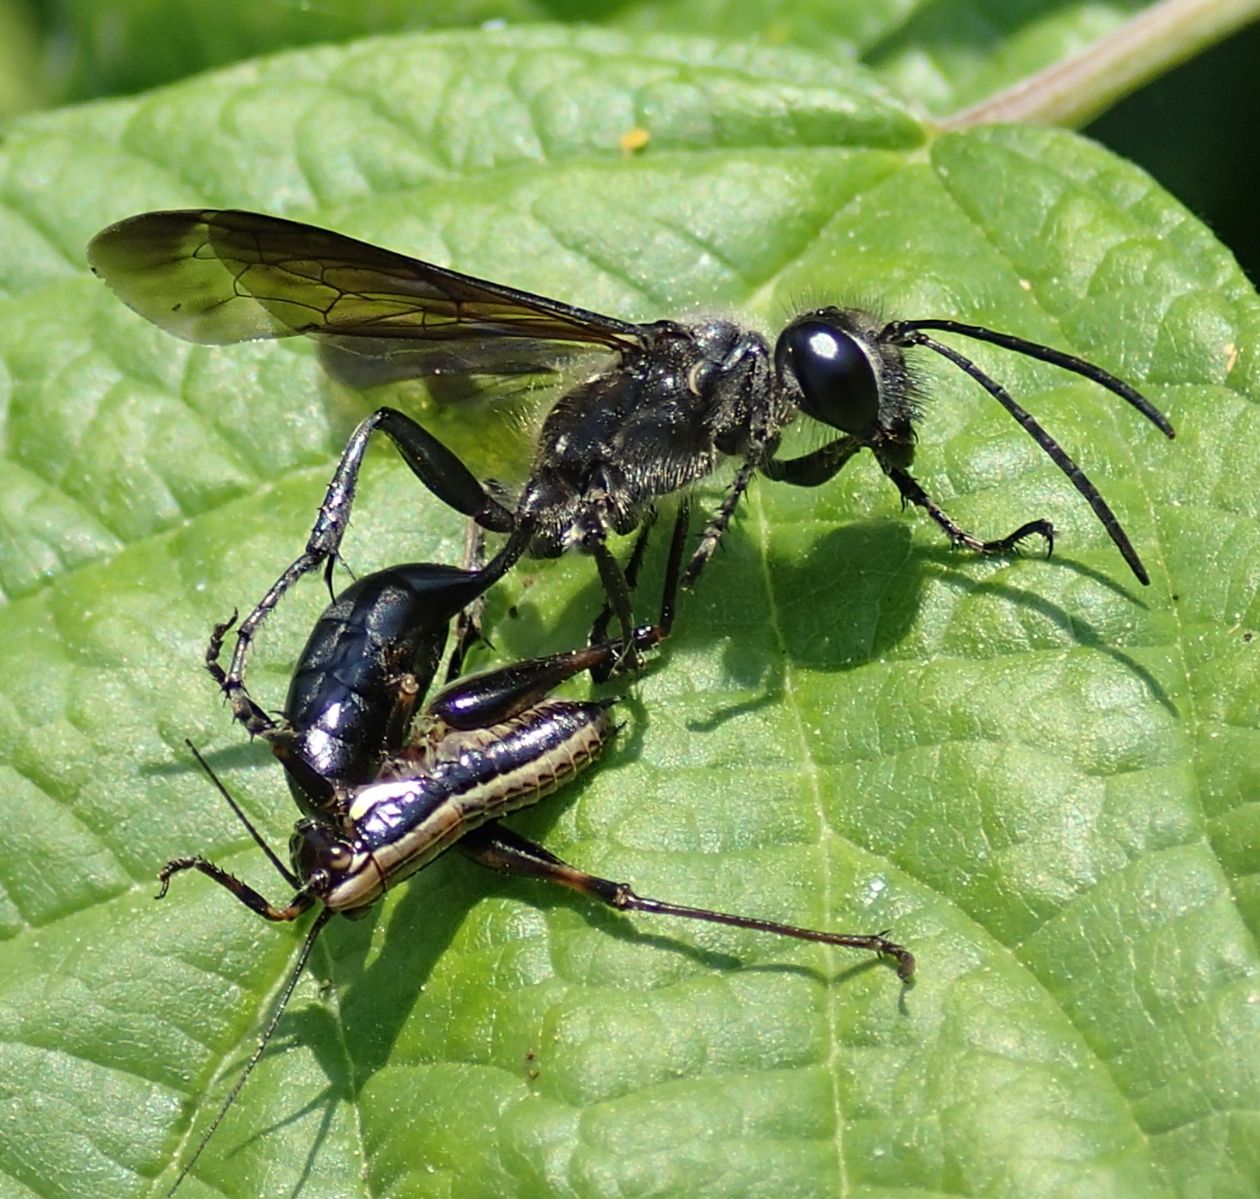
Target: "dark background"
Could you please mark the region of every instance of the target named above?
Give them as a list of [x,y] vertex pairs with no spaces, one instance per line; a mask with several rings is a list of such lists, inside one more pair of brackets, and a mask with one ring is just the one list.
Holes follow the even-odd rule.
[[1253,25],[1129,96],[1082,131],[1142,166],[1201,218],[1234,253],[1254,285],[1260,278],[1260,229],[1256,218],[1260,189],[1260,25]]

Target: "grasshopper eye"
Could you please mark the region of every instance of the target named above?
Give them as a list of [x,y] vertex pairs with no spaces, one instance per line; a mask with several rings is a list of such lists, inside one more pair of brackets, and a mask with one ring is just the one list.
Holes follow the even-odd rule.
[[789,325],[778,339],[775,354],[776,369],[780,375],[794,378],[800,389],[799,405],[802,411],[823,423],[851,434],[860,434],[869,430],[876,424],[880,410],[881,388],[876,366],[867,347],[862,341],[833,322],[815,317],[806,317]]
[[342,873],[350,867],[354,856],[350,847],[345,842],[337,841],[326,846],[322,856],[323,860],[323,868],[330,873],[335,874]]
[[290,851],[295,871],[300,879],[309,881],[317,877],[331,879],[345,872],[352,864],[354,857],[353,849],[333,828],[320,819],[306,819],[298,822],[290,839]]

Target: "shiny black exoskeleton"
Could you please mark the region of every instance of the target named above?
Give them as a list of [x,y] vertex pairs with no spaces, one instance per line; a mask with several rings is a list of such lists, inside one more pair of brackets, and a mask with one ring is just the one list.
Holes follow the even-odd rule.
[[[410,563],[377,572],[351,584],[322,612],[297,660],[280,721],[275,720],[251,698],[242,678],[227,674],[219,662],[224,637],[236,616],[214,628],[205,656],[205,665],[249,734],[265,738],[285,768],[293,798],[307,814],[335,813],[347,789],[375,780],[384,762],[406,746],[417,706],[431,686],[448,640],[451,622],[479,599],[485,586],[483,573],[432,563]],[[471,730],[513,715],[542,687],[548,691],[575,673],[573,653],[506,666],[474,686],[468,681],[447,688],[426,707],[430,717],[453,729]],[[671,632],[677,581],[685,546],[680,521],[670,546],[661,611],[656,625],[636,630],[628,652],[636,655],[661,643]],[[598,682],[604,680],[621,661],[621,643],[609,643],[602,635],[580,659]],[[461,637],[450,658],[448,678],[457,676],[468,643]],[[632,583],[638,569],[637,557],[626,572]]]
[[319,617],[297,661],[283,709],[283,722],[276,722],[248,697],[242,682],[231,683],[217,662],[223,636],[231,623],[216,627],[207,654],[207,665],[250,733],[263,736],[285,767],[293,798],[306,812],[324,811],[334,802],[335,788],[365,783],[375,777],[384,758],[404,745],[417,702],[430,687],[447,643],[451,621],[481,594],[481,579],[476,573],[434,563],[403,564],[359,579],[338,595]]
[[[260,835],[216,777],[225,799],[294,893],[287,903],[274,904],[252,886],[200,855],[171,859],[159,873],[163,898],[173,875],[193,869],[210,878],[267,921],[290,922],[316,906],[320,908],[255,1050],[167,1194],[169,1199],[189,1173],[270,1041],[319,933],[334,914],[359,917],[396,885],[454,846],[486,868],[559,885],[620,911],[673,916],[872,952],[893,961],[903,982],[911,981],[914,955],[882,934],[835,933],[644,897],[627,884],[583,872],[501,823],[500,817],[534,803],[590,768],[617,733],[606,701],[561,699],[551,693],[566,680],[618,662],[628,648],[615,641],[519,662],[451,682],[419,710],[418,704],[436,669],[452,607],[466,592],[469,573],[415,563],[366,577],[341,594],[321,617],[297,667],[286,724],[272,721],[239,686],[234,707],[243,724],[272,741],[305,815],[295,824],[287,866]],[[648,652],[668,633],[669,608],[658,624],[635,631],[634,649]],[[224,675],[215,658],[225,626],[217,628],[206,662],[222,685]],[[676,575],[683,541],[677,536],[671,546],[669,574]],[[323,731],[335,731],[329,753]]]
[[[630,323],[419,261],[331,232],[268,216],[236,211],[192,210],[142,213],[102,230],[88,248],[93,268],[142,316],[188,340],[213,344],[305,333],[317,337],[329,368],[362,384],[413,375],[506,376],[549,371],[579,355],[603,355],[590,372],[558,400],[542,425],[529,478],[514,502],[505,502],[420,424],[392,408],[382,408],[361,422],[344,451],[303,554],[289,567],[241,625],[228,678],[240,680],[253,631],[295,579],[336,557],[348,521],[361,459],[373,432],[388,436],[416,476],[445,503],[508,540],[480,572],[487,588],[522,555],[554,556],[575,548],[594,555],[609,602],[628,644],[632,631],[630,587],[605,539],[638,528],[660,498],[710,474],[724,457],[737,460],[737,470],[680,578],[684,587],[693,583],[713,553],[754,473],[811,488],[831,479],[858,451],[869,448],[906,502],[923,507],[954,543],[982,553],[1011,553],[1027,536],[1040,536],[1052,547],[1054,531],[1047,519],[1029,521],[1005,537],[986,541],[966,531],[941,510],[909,472],[914,450],[915,395],[905,349],[921,346],[944,357],[978,383],[1022,425],[1085,497],[1141,583],[1149,578],[1125,532],[1093,484],[1041,426],[977,365],[927,331],[950,333],[1000,346],[1083,376],[1124,399],[1170,437],[1174,431],[1163,416],[1131,386],[1086,360],[1014,336],[948,320],[881,321],[859,310],[823,307],[792,320],[774,343],[729,321]],[[813,452],[787,460],[778,457],[781,433],[801,412],[840,434]]]

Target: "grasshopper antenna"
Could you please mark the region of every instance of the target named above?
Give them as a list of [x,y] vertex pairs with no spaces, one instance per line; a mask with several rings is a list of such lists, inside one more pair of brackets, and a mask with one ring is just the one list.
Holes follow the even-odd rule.
[[194,1167],[208,1144],[238,1097],[270,1041],[289,1002],[312,951],[317,937],[334,913],[326,907],[319,914],[311,926],[266,1026],[255,1048],[232,1088],[222,1102],[216,1114],[166,1194],[166,1199],[171,1199]]
[[[270,1042],[286,1009],[319,935],[334,913],[331,908],[323,908],[312,924],[258,1042],[237,1079],[166,1194],[166,1199],[171,1199],[192,1170],[239,1095]],[[267,844],[209,764],[190,741],[185,741],[192,754],[236,815],[284,878],[295,885],[297,881]],[[166,893],[166,877],[159,898]]]

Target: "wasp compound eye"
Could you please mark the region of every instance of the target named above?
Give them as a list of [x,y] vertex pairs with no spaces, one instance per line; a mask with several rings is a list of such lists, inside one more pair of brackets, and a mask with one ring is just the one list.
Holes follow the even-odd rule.
[[[869,449],[904,501],[924,509],[953,543],[983,554],[1015,554],[1031,530],[1047,536],[1050,520],[1027,521],[1006,537],[980,538],[952,520],[911,474],[922,390],[914,388],[903,351],[920,348],[945,358],[994,398],[1056,463],[1090,506],[1140,582],[1150,579],[1118,520],[1084,472],[1002,385],[936,333],[978,340],[1079,375],[1126,401],[1168,436],[1174,435],[1168,420],[1132,386],[1085,359],[1023,338],[942,317],[892,321],[862,308],[827,306],[799,314],[772,347],[761,333],[727,320],[630,322],[407,257],[336,233],[261,214],[226,209],[139,213],[99,232],[87,250],[92,267],[137,313],[180,337],[207,345],[309,334],[334,375],[362,387],[409,377],[442,379],[477,389],[530,376],[553,377],[560,393],[537,428],[528,473],[517,490],[485,486],[473,469],[423,425],[395,408],[381,407],[361,420],[343,450],[305,547],[240,624],[224,687],[253,726],[268,727],[239,695],[251,641],[285,592],[306,574],[338,562],[366,449],[375,436],[391,440],[409,470],[438,500],[505,541],[466,581],[474,596],[486,592],[523,557],[554,558],[578,548],[591,552],[624,643],[632,643],[636,627],[626,572],[606,544],[607,535],[647,527],[659,501],[709,476],[727,455],[742,459],[678,580],[692,587],[719,544],[749,483],[758,472],[792,486],[822,486],[861,450]],[[780,458],[781,435],[800,410],[840,433],[833,442],[794,458]],[[308,772],[297,781],[311,809],[325,810],[329,797]],[[351,754],[343,780],[361,763]]]
[[800,387],[800,408],[808,415],[826,424],[852,434],[866,433],[876,424],[880,408],[881,389],[878,375],[867,348],[860,340],[831,321],[814,317],[803,319],[788,326],[778,340],[775,356],[777,372],[782,376],[790,373]]

